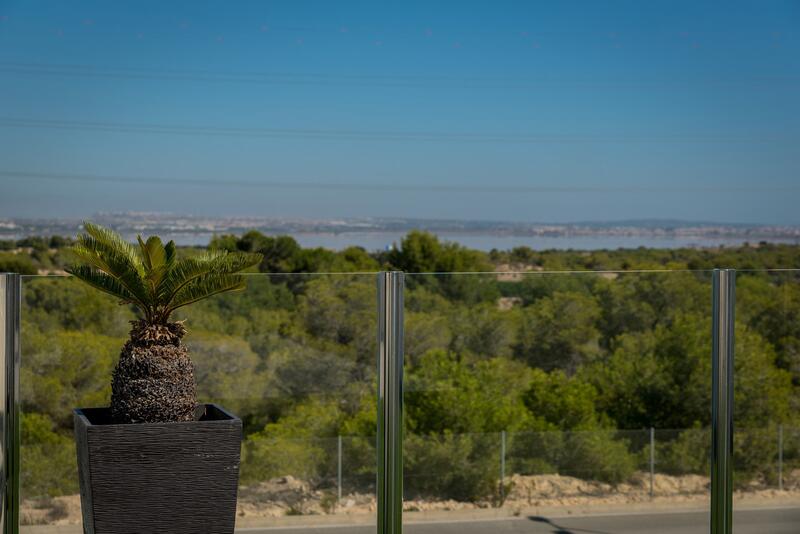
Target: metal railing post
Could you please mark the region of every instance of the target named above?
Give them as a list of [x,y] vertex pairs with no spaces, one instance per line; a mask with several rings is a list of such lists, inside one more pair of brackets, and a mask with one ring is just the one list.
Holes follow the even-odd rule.
[[0,366],[0,417],[3,434],[0,446],[0,458],[2,458],[2,479],[0,483],[0,490],[2,494],[2,511],[0,517],[3,534],[15,534],[19,532],[20,454],[19,387],[20,343],[21,283],[20,274],[0,274],[0,355],[2,359]]
[[778,481],[779,491],[783,491],[783,425],[779,423],[778,430]]
[[654,486],[655,464],[655,436],[654,429],[652,426],[650,429],[650,460],[649,464],[650,470],[650,497],[653,498],[654,496]]
[[730,269],[715,269],[713,273],[712,306],[712,431],[711,458],[711,534],[732,534],[732,488],[733,410],[735,313],[735,294],[736,272]]
[[381,272],[378,276],[378,376],[377,469],[377,503],[378,507],[377,530],[378,534],[402,534],[403,481],[402,447],[403,439],[403,314],[404,274],[400,272]]
[[506,431],[501,431],[501,437],[500,470],[500,503],[502,504],[505,498],[505,490],[504,483],[506,467]]
[[339,434],[337,442],[337,502],[340,503],[342,499],[342,456],[343,452],[342,447],[342,436]]

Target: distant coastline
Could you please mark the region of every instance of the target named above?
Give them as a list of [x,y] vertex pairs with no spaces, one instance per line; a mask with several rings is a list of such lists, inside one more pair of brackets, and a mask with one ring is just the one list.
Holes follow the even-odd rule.
[[[594,250],[626,248],[710,248],[722,246],[739,246],[745,243],[756,244],[760,242],[800,244],[800,226],[777,226],[658,220],[582,222],[565,224],[382,218],[318,220],[247,217],[204,217],[157,213],[102,213],[89,218],[114,228],[132,240],[138,234],[158,234],[185,246],[205,246],[215,234],[241,234],[249,230],[256,230],[268,234],[292,235],[303,247],[321,247],[336,250],[358,245],[370,251],[385,249],[398,244],[407,232],[414,229],[431,231],[445,241],[457,242],[469,248],[488,251],[492,249],[505,250],[520,246],[527,246],[537,250],[554,249]],[[78,219],[0,219],[0,239],[18,239],[33,235],[75,235],[81,226]]]

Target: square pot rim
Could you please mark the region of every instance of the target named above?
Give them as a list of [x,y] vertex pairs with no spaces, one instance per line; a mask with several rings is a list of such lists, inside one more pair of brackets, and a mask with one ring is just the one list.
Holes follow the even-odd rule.
[[211,407],[220,412],[225,417],[218,419],[196,420],[190,421],[168,422],[121,423],[109,423],[97,424],[92,422],[86,414],[87,411],[103,410],[110,411],[110,407],[106,406],[100,407],[93,407],[73,408],[74,417],[81,421],[81,424],[89,428],[132,428],[175,426],[184,426],[203,424],[203,425],[214,424],[228,425],[237,423],[241,424],[240,418],[221,406],[215,403],[199,403],[196,407]]

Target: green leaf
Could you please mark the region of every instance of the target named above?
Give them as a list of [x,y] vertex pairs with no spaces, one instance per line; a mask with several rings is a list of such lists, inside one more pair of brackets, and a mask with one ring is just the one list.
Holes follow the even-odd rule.
[[144,271],[141,259],[138,255],[134,246],[127,242],[118,234],[112,230],[103,227],[86,221],[84,225],[87,234],[107,249],[116,251],[125,256],[130,263],[140,275],[144,275]]
[[79,237],[77,244],[71,248],[72,253],[85,263],[115,278],[140,302],[147,303],[150,299],[139,270],[126,253],[112,245],[98,241],[92,237],[85,235]]
[[193,258],[186,258],[176,261],[172,268],[165,274],[159,292],[159,297],[162,302],[168,303],[182,287],[194,279],[210,272],[212,267],[213,255],[204,255]]
[[145,268],[145,273],[149,270],[154,270],[164,266],[166,259],[166,251],[160,239],[156,236],[151,236],[146,243],[142,240],[141,236],[137,236],[141,251],[143,263]]
[[143,263],[145,268],[145,277],[151,297],[155,304],[158,300],[158,289],[164,276],[168,270],[167,257],[167,252],[160,239],[156,236],[151,236],[146,243],[142,240],[141,236],[137,236],[142,254]]
[[206,275],[221,276],[238,272],[261,262],[262,256],[258,254],[230,253],[223,251],[215,251],[193,258],[180,259],[164,278],[162,286],[159,290],[159,297],[162,302],[169,306],[183,288],[197,279]]
[[80,265],[67,268],[67,272],[78,278],[86,283],[127,303],[138,303],[136,297],[132,294],[121,284],[113,277],[105,273],[87,265]]
[[208,253],[192,258],[178,259],[176,246],[173,240],[164,245],[159,237],[153,235],[145,241],[138,235],[138,247],[128,243],[116,232],[88,222],[84,226],[87,234],[78,236],[77,244],[70,249],[79,262],[76,266],[70,267],[69,272],[94,287],[139,307],[145,319],[152,322],[165,322],[173,310],[218,293],[244,289],[246,279],[235,274],[260,262],[262,258],[260,254],[229,253],[222,251]]
[[177,259],[176,246],[174,241],[170,240],[165,247],[165,263],[168,269],[172,267]]
[[219,275],[215,273],[200,277],[194,279],[179,290],[170,304],[167,309],[168,314],[179,308],[220,293],[232,291],[243,290],[246,286],[246,280],[240,275],[233,274]]

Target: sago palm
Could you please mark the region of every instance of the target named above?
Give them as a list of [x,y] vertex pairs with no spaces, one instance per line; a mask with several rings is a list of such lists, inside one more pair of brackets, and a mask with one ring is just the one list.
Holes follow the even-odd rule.
[[186,330],[181,321],[170,321],[171,315],[178,309],[216,294],[244,289],[246,283],[241,271],[260,262],[262,257],[257,254],[210,252],[194,257],[178,259],[175,243],[171,241],[165,245],[156,235],[144,241],[138,236],[138,247],[127,242],[116,232],[91,223],[84,223],[85,234],[80,235],[71,250],[78,262],[66,270],[84,282],[119,299],[121,304],[134,306],[140,317],[133,322],[129,340],[125,343],[112,377],[111,411],[115,421],[123,423],[179,421],[193,420],[196,403],[196,391],[193,366],[186,347],[181,343]]

